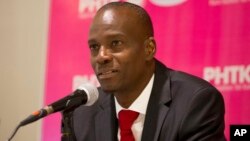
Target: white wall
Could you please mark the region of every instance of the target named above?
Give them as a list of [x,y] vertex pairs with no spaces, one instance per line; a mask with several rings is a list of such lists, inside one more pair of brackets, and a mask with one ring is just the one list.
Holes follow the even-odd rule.
[[[0,0],[0,141],[4,141],[7,139],[18,123],[35,110],[40,109],[43,104],[44,83],[45,73],[46,55],[49,13],[49,0]],[[16,135],[12,141],[40,141],[41,127],[41,121],[20,128]]]

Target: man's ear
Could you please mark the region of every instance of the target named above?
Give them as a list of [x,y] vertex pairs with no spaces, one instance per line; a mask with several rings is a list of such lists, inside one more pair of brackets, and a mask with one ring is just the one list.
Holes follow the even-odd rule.
[[146,41],[145,39],[145,50],[146,60],[150,60],[153,59],[156,51],[156,43],[153,37],[149,37]]

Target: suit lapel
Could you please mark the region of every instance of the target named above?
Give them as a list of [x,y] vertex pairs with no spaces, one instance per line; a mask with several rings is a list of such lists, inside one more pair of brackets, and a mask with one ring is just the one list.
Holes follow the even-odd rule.
[[169,105],[171,101],[170,86],[169,71],[166,71],[166,70],[165,66],[164,66],[158,62],[156,64],[155,78],[148,106],[145,119],[143,132],[142,135],[142,140],[145,141],[156,141],[158,140],[161,129],[162,126],[169,109]]
[[117,141],[117,130],[118,128],[116,114],[115,110],[115,106],[113,98],[114,97],[110,94],[100,106],[100,109],[95,119],[95,125],[96,137],[96,141]]

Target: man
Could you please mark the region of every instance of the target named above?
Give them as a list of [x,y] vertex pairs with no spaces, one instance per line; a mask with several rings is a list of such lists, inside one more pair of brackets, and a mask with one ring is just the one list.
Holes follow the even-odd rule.
[[130,130],[132,131],[132,140],[141,141],[219,141],[225,140],[224,135],[224,104],[222,96],[215,88],[205,81],[193,76],[167,68],[154,57],[156,49],[156,44],[154,39],[152,23],[150,18],[144,9],[136,5],[125,2],[114,2],[106,5],[99,9],[94,19],[90,29],[88,42],[91,53],[91,64],[101,85],[99,89],[100,96],[98,100],[94,105],[89,107],[81,106],[74,111],[73,122],[73,129],[77,141],[113,141],[120,140],[129,141],[128,139],[122,140],[124,131],[121,127],[119,112],[125,110],[134,111],[139,114],[134,121]]

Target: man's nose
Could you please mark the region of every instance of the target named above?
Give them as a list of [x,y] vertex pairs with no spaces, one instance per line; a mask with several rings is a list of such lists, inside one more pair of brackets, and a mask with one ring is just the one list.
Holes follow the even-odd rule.
[[101,64],[105,64],[110,62],[111,60],[112,62],[112,51],[111,53],[110,49],[106,48],[105,46],[101,46],[101,48],[99,50],[97,58],[97,62]]

